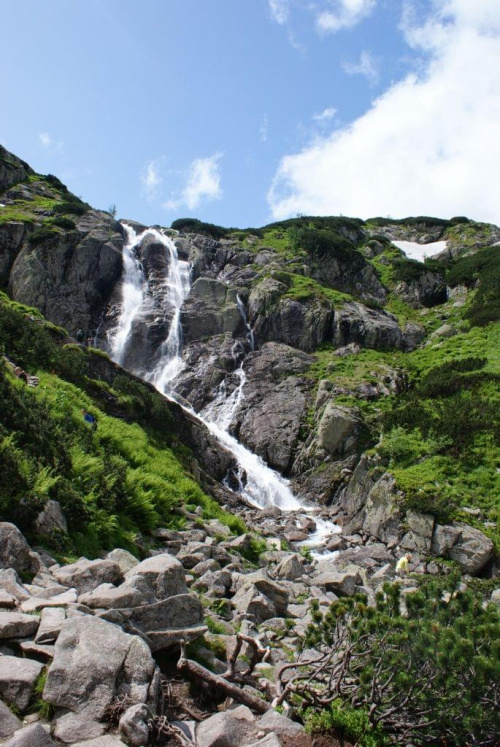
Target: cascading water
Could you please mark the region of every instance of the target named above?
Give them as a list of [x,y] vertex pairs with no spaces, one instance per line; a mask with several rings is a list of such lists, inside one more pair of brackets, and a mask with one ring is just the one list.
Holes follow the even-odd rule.
[[139,316],[144,303],[146,280],[142,266],[136,255],[136,249],[143,237],[142,235],[137,235],[133,228],[126,224],[122,224],[126,234],[126,239],[123,249],[122,308],[118,323],[110,339],[110,357],[119,364],[123,365],[129,341],[134,320]]
[[[182,305],[190,290],[190,264],[179,259],[174,242],[162,232],[152,228],[138,237],[130,226],[124,225],[128,239],[124,252],[123,305],[119,321],[110,341],[111,357],[118,362],[123,361],[131,339],[131,332],[135,319],[141,314],[147,292],[147,282],[141,265],[134,251],[147,233],[154,235],[157,241],[163,244],[169,256],[168,277],[164,280],[168,287],[167,300],[173,311],[168,334],[151,369],[144,374],[138,371],[162,393],[175,398],[172,383],[182,370],[180,317]],[[243,398],[246,376],[243,366],[244,350],[240,342],[235,342],[233,353],[236,364],[241,354],[242,360],[232,375],[237,377],[238,383],[231,394],[227,396],[226,382],[222,383],[213,401],[200,415],[182,404],[184,408],[200,420],[237,460],[239,466],[238,475],[242,495],[248,502],[257,507],[276,506],[285,511],[310,511],[311,507],[305,507],[293,494],[287,480],[268,467],[261,458],[249,451],[229,433],[230,426]],[[316,533],[318,541],[340,530],[334,524],[318,520]],[[243,302],[237,297],[238,307],[247,332],[247,340],[250,347],[254,350],[254,334],[247,320]]]

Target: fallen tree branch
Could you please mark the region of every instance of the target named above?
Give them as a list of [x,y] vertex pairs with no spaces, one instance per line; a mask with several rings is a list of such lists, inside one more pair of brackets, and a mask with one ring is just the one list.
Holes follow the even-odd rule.
[[219,690],[236,701],[245,705],[259,713],[264,713],[271,709],[271,705],[258,696],[255,689],[253,694],[250,690],[241,688],[220,676],[213,673],[198,663],[191,660],[186,657],[186,650],[185,641],[181,641],[181,654],[177,664],[177,670],[195,679],[204,681],[210,686]]
[[243,643],[246,643],[252,647],[252,657],[250,661],[248,669],[242,672],[242,676],[249,676],[253,671],[257,663],[267,661],[271,655],[271,651],[270,647],[263,647],[259,640],[250,636],[238,632],[236,639],[236,645],[228,661],[228,668],[222,677],[229,680],[234,679],[236,663],[242,647]]

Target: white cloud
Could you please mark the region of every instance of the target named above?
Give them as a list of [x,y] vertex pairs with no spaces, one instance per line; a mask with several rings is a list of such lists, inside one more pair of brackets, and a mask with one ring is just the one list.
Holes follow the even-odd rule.
[[371,14],[376,6],[376,0],[330,0],[326,4],[322,3],[323,7],[317,11],[316,20],[317,29],[322,33],[334,33],[344,29],[352,28]]
[[478,220],[500,222],[500,201],[494,179],[500,171],[500,145],[498,134],[500,114],[500,3],[496,0],[473,3],[468,0],[433,0],[433,14],[411,27],[406,15],[405,35],[417,51],[426,55],[420,74],[411,74],[389,88],[364,115],[346,127],[334,130],[329,136],[317,139],[300,153],[283,157],[268,196],[273,216],[278,219],[299,213],[354,215],[365,218],[376,215],[402,216],[428,213],[445,217],[464,213]]
[[219,199],[222,195],[222,191],[220,186],[221,178],[219,162],[222,157],[223,153],[217,153],[212,156],[193,160],[188,169],[186,181],[185,185],[179,195],[173,197],[164,203],[164,207],[168,210],[178,210],[182,205],[186,205],[191,211],[197,209],[203,200],[212,200]]
[[269,6],[271,14],[272,19],[280,25],[284,25],[288,22],[290,13],[290,0],[269,0]]
[[349,75],[361,75],[365,77],[372,86],[378,82],[379,76],[378,63],[369,51],[363,51],[358,62],[343,62],[342,66],[345,72]]
[[151,160],[147,165],[140,179],[148,198],[152,199],[158,196],[158,192],[163,180],[159,173],[159,161]]
[[48,152],[52,154],[61,152],[63,148],[63,143],[55,141],[48,133],[44,132],[39,134],[39,140],[42,145]]
[[334,118],[337,112],[337,109],[333,107],[328,107],[321,112],[313,115],[313,120],[320,123],[324,123],[328,122]]

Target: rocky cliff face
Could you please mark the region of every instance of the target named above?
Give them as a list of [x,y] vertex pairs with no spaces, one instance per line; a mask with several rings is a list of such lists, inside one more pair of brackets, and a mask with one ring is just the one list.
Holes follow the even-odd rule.
[[[191,288],[181,310],[184,367],[175,382],[175,390],[199,412],[216,405],[222,389],[228,398],[245,381],[230,425],[231,433],[272,467],[290,478],[296,493],[330,507],[353,531],[386,542],[403,540],[404,511],[392,514],[388,525],[372,518],[381,510],[376,486],[358,475],[363,453],[379,441],[384,414],[408,387],[405,355],[466,330],[460,312],[475,283],[447,288],[447,273],[450,263],[500,242],[500,229],[461,219],[452,221],[424,218],[390,221],[379,219],[365,222],[339,218],[301,218],[253,231],[215,231],[201,224],[202,234],[167,230],[181,259],[191,264]],[[118,224],[111,215],[93,210],[70,194],[56,178],[36,175],[26,164],[2,150],[0,158],[0,280],[14,300],[39,308],[49,320],[75,334],[79,329],[107,352],[122,309],[123,249],[132,228],[136,237],[132,254],[144,275],[145,298],[141,317],[134,321],[134,342],[122,364],[139,373],[157,359],[172,323],[173,307],[168,291],[171,262],[163,242],[137,223]],[[409,241],[421,246],[438,241],[446,241],[446,250],[426,265],[408,259],[392,242]],[[450,332],[442,332],[443,323],[451,321]],[[431,531],[429,547],[437,547]]]

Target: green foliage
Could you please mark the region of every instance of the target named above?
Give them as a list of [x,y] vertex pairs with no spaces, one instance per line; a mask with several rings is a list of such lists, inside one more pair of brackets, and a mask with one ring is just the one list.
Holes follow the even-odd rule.
[[208,236],[217,240],[226,236],[232,230],[226,228],[208,223],[205,223],[197,219],[191,218],[183,218],[172,221],[171,228],[180,232],[187,233],[196,233]]
[[54,218],[51,222],[51,225],[54,225],[60,228],[67,230],[74,230],[76,227],[75,223],[71,219],[64,216]]
[[65,200],[55,205],[52,211],[57,214],[70,214],[79,216],[83,215],[91,209],[89,205],[70,193],[68,193]]
[[444,580],[428,582],[417,592],[405,596],[406,616],[401,615],[400,586],[387,584],[377,593],[375,607],[367,606],[365,597],[358,597],[336,601],[325,615],[313,606],[313,622],[306,631],[303,647],[316,649],[322,658],[318,665],[305,665],[303,674],[292,684],[298,701],[309,705],[308,720],[311,727],[341,725],[350,739],[363,739],[360,744],[379,745],[381,733],[393,744],[458,744],[493,745],[500,728],[500,715],[495,705],[500,694],[500,616],[495,605],[485,606],[478,591],[460,588],[458,576],[453,574]]
[[292,236],[292,245],[297,249],[302,249],[314,258],[319,259],[327,257],[334,257],[343,261],[348,261],[356,257],[355,248],[351,242],[339,233],[326,229],[318,229],[305,227],[294,229]]
[[59,235],[57,231],[51,225],[47,224],[43,224],[30,233],[29,240],[30,238],[30,243],[34,246],[51,241],[55,241]]

